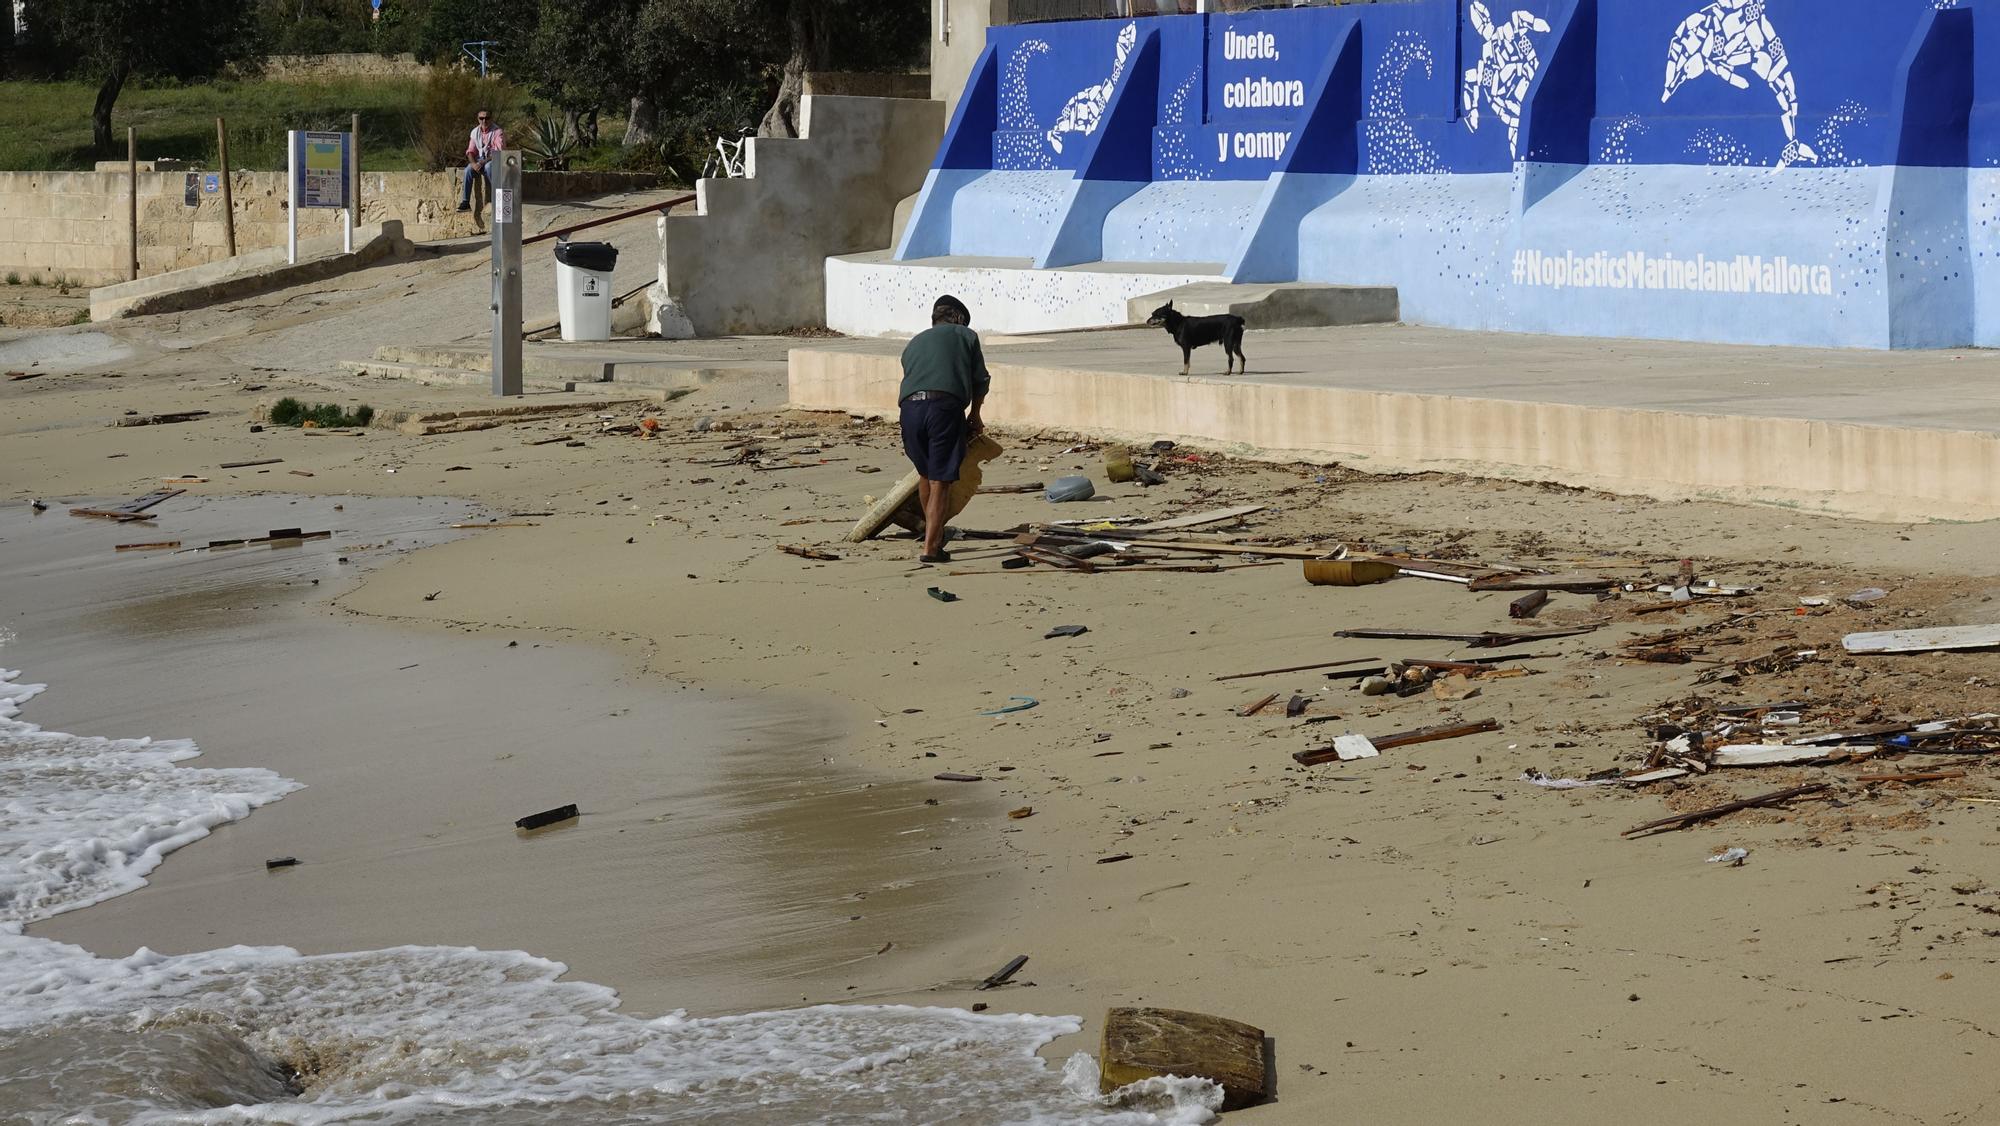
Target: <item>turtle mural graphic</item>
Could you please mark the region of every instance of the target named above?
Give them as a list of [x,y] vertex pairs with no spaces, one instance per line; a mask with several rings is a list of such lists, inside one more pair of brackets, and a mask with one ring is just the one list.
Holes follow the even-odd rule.
[[1496,24],[1482,0],[1473,0],[1468,10],[1471,24],[1484,43],[1476,66],[1464,72],[1462,87],[1462,105],[1467,129],[1476,133],[1480,126],[1482,101],[1507,129],[1510,154],[1518,160],[1519,127],[1524,99],[1542,63],[1529,32],[1549,33],[1551,25],[1530,11],[1515,10],[1505,23]]

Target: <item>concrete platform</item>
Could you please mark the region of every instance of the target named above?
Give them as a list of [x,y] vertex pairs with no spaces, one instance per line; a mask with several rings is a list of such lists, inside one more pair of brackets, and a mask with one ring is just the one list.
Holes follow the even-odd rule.
[[954,293],[972,309],[975,329],[1008,333],[1041,332],[1129,324],[1128,303],[1134,298],[1200,282],[1220,282],[1222,264],[1099,263],[1054,269],[1035,269],[1030,259],[962,256],[896,261],[888,250],[826,259],[826,325],[837,331],[859,336],[910,335],[929,327],[930,308],[938,294]]
[[[986,340],[994,382],[985,417],[998,424],[1075,430],[1135,441],[1169,438],[1267,459],[1339,462],[1381,473],[1434,470],[1573,485],[1668,499],[1707,497],[1879,520],[1982,520],[2000,517],[2000,355],[1977,351],[1873,352],[1566,338],[1386,325],[1252,333],[1245,342],[1250,374],[1224,378],[1221,351],[1196,352],[1196,376],[1178,376],[1179,353],[1159,330],[1145,328]],[[900,376],[898,341],[853,339],[798,349],[790,357],[790,398],[796,408],[892,413]]]

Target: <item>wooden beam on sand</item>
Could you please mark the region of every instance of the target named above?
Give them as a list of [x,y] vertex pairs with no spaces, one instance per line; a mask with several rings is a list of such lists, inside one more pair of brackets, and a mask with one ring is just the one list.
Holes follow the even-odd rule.
[[[1491,719],[1469,724],[1431,727],[1402,732],[1368,740],[1376,750],[1380,750],[1458,738],[1474,734],[1501,731],[1501,724]],[[1317,765],[1341,758],[1337,748],[1332,746],[1293,753],[1293,758],[1302,765]]]
[[1640,825],[1621,832],[1621,837],[1629,838],[1669,828],[1684,828],[1700,822],[1738,811],[1776,804],[1829,789],[1829,783],[1815,783],[1789,788],[1684,813],[1677,814]]
[[1218,682],[1325,669],[1362,665],[1378,666],[1383,663],[1380,658],[1371,657],[1351,660],[1330,662],[1248,672],[1218,676],[1212,679]]

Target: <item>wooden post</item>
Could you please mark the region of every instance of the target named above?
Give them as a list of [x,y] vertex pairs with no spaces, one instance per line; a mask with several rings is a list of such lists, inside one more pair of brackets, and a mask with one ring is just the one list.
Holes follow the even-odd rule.
[[129,204],[128,223],[129,245],[128,280],[135,280],[139,277],[138,238],[138,199],[136,137],[136,129],[128,126],[128,200]]
[[225,225],[226,247],[229,256],[234,257],[238,253],[234,225],[233,194],[227,152],[225,119],[219,116],[216,120],[218,139],[218,152],[219,174]]

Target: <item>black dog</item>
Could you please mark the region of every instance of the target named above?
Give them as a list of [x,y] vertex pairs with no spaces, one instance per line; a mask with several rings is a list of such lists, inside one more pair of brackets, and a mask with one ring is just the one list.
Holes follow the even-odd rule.
[[1183,376],[1190,374],[1192,351],[1199,347],[1220,343],[1228,356],[1225,374],[1237,374],[1239,363],[1243,372],[1247,373],[1247,361],[1242,350],[1245,322],[1242,317],[1230,314],[1190,317],[1180,314],[1170,301],[1155,311],[1148,320],[1147,325],[1164,327],[1181,347],[1184,354]]

